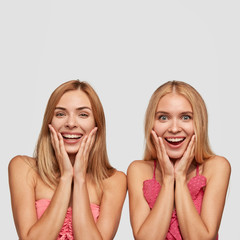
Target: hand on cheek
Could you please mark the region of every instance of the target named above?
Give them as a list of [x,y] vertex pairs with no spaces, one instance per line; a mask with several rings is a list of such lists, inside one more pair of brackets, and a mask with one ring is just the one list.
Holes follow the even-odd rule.
[[83,138],[77,154],[76,157],[74,165],[74,176],[77,176],[79,173],[80,175],[85,177],[87,169],[89,157],[90,152],[94,144],[96,136],[97,128],[96,126],[89,134],[90,135],[85,135]]
[[165,148],[162,138],[157,136],[156,132],[153,129],[152,131],[152,136],[153,140],[157,155],[157,157],[160,167],[163,179],[166,177],[173,177],[174,175],[174,170],[172,162],[170,160]]
[[176,178],[176,177],[181,176],[186,177],[188,170],[194,158],[195,150],[195,135],[193,135],[182,157],[180,160],[176,161],[174,168],[175,176],[175,180]]
[[51,137],[51,141],[55,154],[56,158],[58,162],[61,176],[66,175],[64,174],[71,175],[73,174],[73,170],[71,162],[65,148],[62,135],[55,130],[52,126],[53,125],[49,124],[50,135]]

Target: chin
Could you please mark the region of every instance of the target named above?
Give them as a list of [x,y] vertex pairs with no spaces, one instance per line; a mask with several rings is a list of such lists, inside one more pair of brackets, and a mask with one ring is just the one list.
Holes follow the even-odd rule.
[[71,148],[65,147],[67,154],[72,155],[77,154],[77,153],[79,149],[80,148]]
[[183,154],[184,153],[167,153],[170,159],[174,161],[175,161],[182,158]]

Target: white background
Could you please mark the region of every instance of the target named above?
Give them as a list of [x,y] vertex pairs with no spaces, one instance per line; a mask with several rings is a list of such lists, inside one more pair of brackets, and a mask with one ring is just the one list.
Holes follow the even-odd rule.
[[[219,234],[221,239],[237,239],[240,235],[240,229],[237,221],[240,211],[239,202],[240,162],[239,155],[240,115],[239,108],[240,98],[238,82],[239,81],[240,49],[239,25],[240,19],[238,1],[229,0],[225,1],[176,1],[140,1],[125,0],[117,1],[81,1],[43,0],[39,1],[27,0],[9,0],[0,2],[0,21],[1,27],[0,50],[0,77],[1,92],[0,96],[1,112],[1,169],[1,194],[0,215],[1,235],[6,239],[17,239],[11,211],[7,169],[10,159],[17,154],[32,155],[40,129],[45,107],[50,94],[57,86],[66,81],[76,79],[88,81],[98,93],[104,107],[107,123],[107,142],[109,157],[112,165],[125,172],[128,166],[133,160],[142,158],[144,139],[143,131],[144,115],[150,96],[157,87],[167,80],[180,80],[188,82],[198,90],[205,100],[209,113],[209,135],[212,148],[219,155],[225,156],[230,162],[232,167],[231,181]],[[128,210],[128,198],[126,198],[120,225],[115,239],[133,239],[130,226]]]

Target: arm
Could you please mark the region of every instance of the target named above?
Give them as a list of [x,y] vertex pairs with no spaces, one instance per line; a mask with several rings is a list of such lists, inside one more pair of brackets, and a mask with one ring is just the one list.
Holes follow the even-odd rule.
[[103,195],[100,207],[100,214],[97,223],[97,227],[101,235],[104,240],[108,240],[113,239],[117,231],[120,220],[122,209],[126,195],[127,189],[127,181],[126,176],[123,172],[115,171],[114,175],[104,181],[103,186]]
[[89,153],[91,149],[95,139],[95,134],[97,129],[95,127],[88,136],[85,136],[82,142],[74,164],[74,178],[73,201],[73,225],[74,235],[75,239],[82,239],[86,240],[91,239],[97,240],[98,239],[113,239],[114,236],[117,230],[120,219],[121,213],[122,208],[126,194],[127,187],[125,174],[117,172],[112,176],[108,178],[103,181],[103,193],[101,201],[100,210],[100,215],[96,224],[92,215],[86,181],[86,172],[88,160]]
[[36,163],[34,159],[19,156],[13,159],[12,160],[9,165],[9,181],[11,194],[13,214],[17,231],[20,239],[35,239],[33,240],[42,239],[56,239],[60,231],[63,224],[69,203],[71,194],[71,189],[73,170],[71,163],[65,150],[63,140],[61,135],[55,131],[53,127],[49,125],[51,140],[59,165],[61,177],[59,178],[59,182],[54,191],[50,204],[40,219],[37,219],[35,204],[35,189],[37,181],[39,178],[37,171],[32,168],[27,162],[33,161],[36,169]]
[[35,203],[35,186],[37,179],[37,174],[27,162],[31,161],[34,162],[34,160],[27,157],[17,156],[10,161],[9,168],[9,181],[11,196],[12,208],[15,224],[19,238],[25,240],[32,239],[36,240],[41,239],[56,239],[61,228],[64,220],[68,205],[69,201],[71,188],[71,184],[72,180],[66,177],[61,178],[53,196],[50,205],[38,221],[36,212]]
[[103,194],[100,207],[100,214],[96,224],[95,223],[91,212],[89,199],[86,185],[86,181],[74,181],[73,209],[73,221],[74,235],[76,239],[85,239],[83,240],[94,239],[94,240],[101,239],[108,240],[113,239],[116,233],[119,223],[123,204],[125,199],[127,187],[126,182],[126,175],[120,172],[116,172],[114,175],[104,180],[103,185]]
[[224,207],[226,194],[227,192],[230,175],[231,170],[229,162],[225,159],[221,157],[216,156],[205,163],[204,169],[206,169],[207,180],[208,179],[203,200],[201,214],[199,215],[194,205],[187,187],[186,178],[180,175],[176,179],[176,184],[175,197],[177,213],[180,227],[182,235],[184,239],[204,239],[208,240],[215,239],[219,228]]
[[133,230],[134,238],[138,240],[145,240],[149,239],[153,240],[158,239],[165,239],[168,231],[173,209],[174,191],[174,178],[166,177],[162,185],[161,190],[158,196],[154,206],[151,211],[143,195],[142,188],[144,179],[143,175],[146,171],[146,165],[136,161],[131,164],[128,169],[128,175],[127,173],[128,183],[129,202],[130,208],[130,216],[132,228]]

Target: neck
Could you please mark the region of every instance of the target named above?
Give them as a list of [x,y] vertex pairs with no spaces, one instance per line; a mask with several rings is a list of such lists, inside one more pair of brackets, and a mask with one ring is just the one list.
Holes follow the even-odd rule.
[[73,165],[74,165],[76,156],[76,154],[68,154],[70,160],[72,164]]
[[180,161],[180,158],[179,158],[170,158],[170,160],[173,164],[174,166],[175,164],[179,159]]

